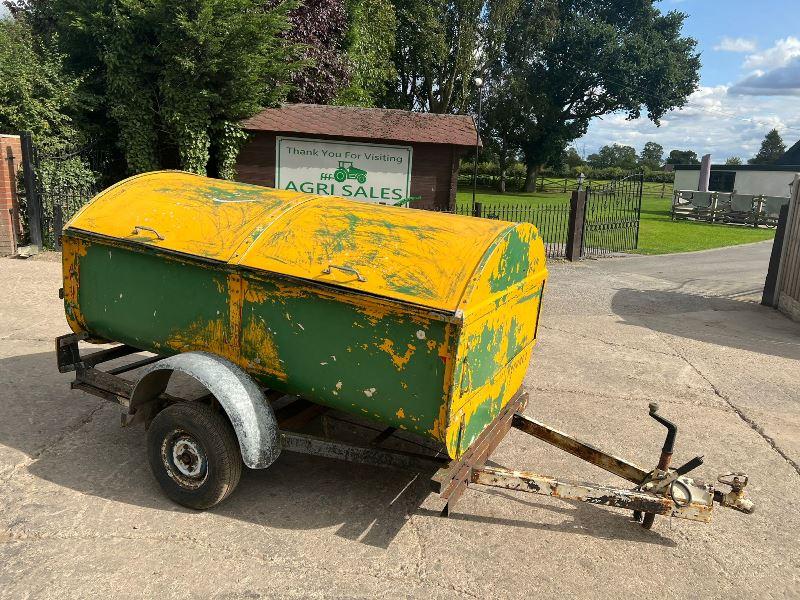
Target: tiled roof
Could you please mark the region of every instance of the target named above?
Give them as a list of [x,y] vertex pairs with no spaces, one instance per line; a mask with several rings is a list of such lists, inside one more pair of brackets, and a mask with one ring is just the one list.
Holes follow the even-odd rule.
[[472,117],[463,115],[423,113],[398,110],[306,104],[285,104],[278,108],[266,109],[243,122],[245,129],[251,131],[264,131],[289,134],[296,133],[338,137],[374,139],[419,143],[446,144],[460,146],[474,146],[476,141],[476,130]]
[[800,141],[798,141],[781,156],[774,164],[779,165],[800,165]]

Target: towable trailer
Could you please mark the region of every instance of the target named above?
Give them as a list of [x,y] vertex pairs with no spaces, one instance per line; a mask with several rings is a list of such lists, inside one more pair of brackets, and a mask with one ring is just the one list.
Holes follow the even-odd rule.
[[[754,507],[744,494],[747,477],[739,473],[719,477],[725,491],[686,476],[703,461],[700,456],[675,469],[669,467],[677,428],[650,405],[650,415],[668,429],[658,466],[649,471],[540,423],[524,413],[528,398],[521,385],[535,344],[546,273],[543,242],[533,226],[375,205],[220,181],[178,172],[162,172],[133,177],[98,195],[66,225],[62,239],[65,313],[73,333],[56,338],[58,370],[77,374],[71,386],[121,404],[123,425],[145,424],[149,465],[166,496],[183,505],[204,510],[224,500],[236,488],[243,466],[266,469],[284,450],[369,464],[432,472],[431,487],[444,501],[447,515],[470,484],[493,486],[632,510],[637,521],[649,528],[657,514],[708,522],[714,502],[749,513]],[[494,449],[513,427],[632,482],[631,489],[571,483],[529,472],[485,466]],[[357,415],[381,424],[384,430],[368,444],[356,444],[327,435],[311,435],[303,427],[319,416]],[[209,393],[193,400],[166,393],[173,373],[182,373],[198,381]],[[388,448],[385,443],[396,437],[419,439],[426,451],[412,452]],[[118,344],[86,354],[79,344],[83,342]],[[143,352],[151,355],[108,368],[110,362]]]

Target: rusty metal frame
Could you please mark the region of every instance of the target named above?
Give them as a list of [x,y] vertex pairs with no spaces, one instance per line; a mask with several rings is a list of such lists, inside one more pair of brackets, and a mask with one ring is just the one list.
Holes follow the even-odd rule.
[[[325,412],[326,408],[298,397],[291,397],[264,389],[265,400],[274,407],[279,429],[280,448],[288,451],[370,465],[405,469],[417,472],[433,472],[431,487],[446,502],[441,516],[448,516],[468,486],[473,484],[527,492],[625,509],[653,516],[664,515],[704,522],[710,522],[713,502],[748,514],[753,512],[754,504],[743,495],[748,477],[740,472],[719,477],[719,483],[731,486],[729,493],[717,490],[711,485],[686,477],[685,473],[703,462],[699,457],[676,470],[657,468],[650,471],[546,425],[523,414],[528,401],[528,392],[518,391],[490,424],[474,441],[460,458],[452,461],[440,454],[410,452],[381,447],[397,431],[392,427],[384,429],[366,445],[293,432]],[[569,482],[527,471],[512,470],[499,466],[485,466],[491,454],[512,428],[532,436],[635,484],[633,489]],[[127,409],[136,384],[118,375],[143,366],[151,365],[166,357],[154,356],[104,371],[97,368],[100,364],[138,352],[134,347],[120,345],[81,356],[78,344],[86,336],[71,334],[56,338],[56,353],[59,372],[76,372],[76,378],[70,386],[117,403]],[[163,393],[157,399],[165,404],[183,400]]]
[[512,420],[515,414],[524,410],[528,401],[528,392],[519,390],[500,412],[494,420],[475,440],[459,460],[453,462],[439,470],[431,479],[431,489],[447,502],[442,510],[442,516],[448,516],[456,503],[469,485],[472,477],[472,470],[483,466],[497,446],[504,438],[512,426]]
[[608,453],[548,426],[525,415],[517,413],[513,416],[512,427],[548,443],[583,460],[636,484],[642,483],[650,475],[648,471],[624,459]]
[[527,471],[510,470],[500,467],[485,467],[472,470],[472,483],[488,486],[533,493],[569,500],[580,501],[596,505],[602,505],[657,515],[663,515],[703,522],[710,522],[714,495],[712,486],[694,482],[687,478],[682,478],[682,486],[691,491],[689,495],[677,501],[669,495],[662,495],[637,489],[623,489],[610,486],[600,486],[592,484],[565,482],[546,476]]

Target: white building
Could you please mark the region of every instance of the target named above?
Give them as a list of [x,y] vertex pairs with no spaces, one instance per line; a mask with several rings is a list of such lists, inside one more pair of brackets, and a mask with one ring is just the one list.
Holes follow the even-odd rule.
[[[757,195],[789,197],[795,173],[800,173],[800,139],[780,157],[775,163],[767,165],[711,165],[708,191],[733,192],[745,195]],[[700,165],[675,165],[674,190],[699,190]]]
[[[763,195],[785,197],[789,196],[795,173],[800,172],[800,165],[785,165],[774,164],[770,165],[712,165],[709,182],[709,191],[734,192],[741,194]],[[675,165],[674,190],[698,190],[700,170],[700,165]]]

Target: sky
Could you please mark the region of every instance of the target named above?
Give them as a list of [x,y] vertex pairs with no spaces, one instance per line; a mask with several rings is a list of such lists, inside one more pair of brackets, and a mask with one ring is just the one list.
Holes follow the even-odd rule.
[[593,120],[586,135],[574,144],[578,152],[587,155],[610,143],[630,145],[640,151],[645,142],[654,141],[662,145],[666,154],[672,149],[694,150],[700,156],[711,152],[713,162],[723,162],[728,157],[737,156],[746,160],[756,154],[765,135],[772,127],[779,130],[788,148],[800,139],[800,29],[797,18],[800,14],[800,0],[662,0],[656,4],[664,12],[675,10],[688,14],[683,33],[697,39],[702,64],[699,87],[683,109],[667,113],[658,128],[645,118],[627,122],[624,115],[615,114]]

